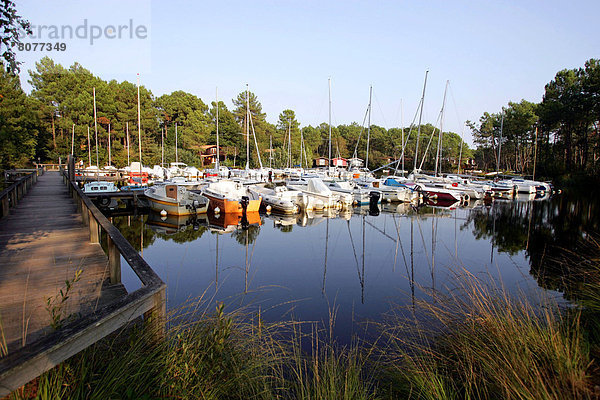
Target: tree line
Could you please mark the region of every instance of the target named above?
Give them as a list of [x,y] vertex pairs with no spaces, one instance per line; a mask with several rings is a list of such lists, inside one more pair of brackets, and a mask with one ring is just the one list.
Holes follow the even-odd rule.
[[[0,73],[0,155],[3,168],[19,167],[35,161],[50,162],[65,161],[73,146],[73,154],[85,164],[96,164],[95,128],[98,130],[98,165],[103,166],[109,164],[109,141],[111,164],[120,167],[127,165],[127,148],[129,143],[130,161],[138,161],[137,84],[129,82],[104,81],[76,62],[67,69],[46,56],[29,72],[32,91],[28,95],[22,90],[18,76],[1,66]],[[282,110],[275,124],[268,122],[256,93],[242,91],[232,101],[230,109],[222,100],[217,106],[215,101],[206,102],[193,94],[180,90],[157,97],[145,86],[140,86],[141,132],[142,159],[145,165],[175,162],[175,143],[177,130],[177,157],[179,161],[198,166],[202,163],[200,153],[202,145],[216,144],[216,121],[218,108],[220,146],[228,151],[226,165],[246,166],[246,126],[250,125],[250,167],[258,167],[259,154],[264,166],[282,167],[300,165],[302,140],[302,166],[312,166],[312,161],[319,157],[328,157],[329,141],[329,126],[326,122],[316,126],[302,126],[292,109]],[[400,157],[405,146],[406,169],[413,166],[417,127],[388,129],[373,125],[369,132],[369,168],[376,168]],[[366,143],[368,127],[352,123],[332,126],[332,157],[349,158],[355,156],[366,160]],[[447,171],[456,169],[460,154],[464,160],[472,156],[471,151],[456,133],[444,132],[442,144],[442,168]],[[439,130],[428,124],[422,126],[418,162],[425,169],[433,169]],[[93,95],[95,90],[97,117],[94,122]],[[246,97],[248,101],[251,118],[247,122]]]
[[477,148],[474,154],[476,163],[485,170],[516,171],[551,178],[567,174],[578,173],[590,176],[597,176],[599,171],[600,149],[599,131],[600,111],[600,60],[590,59],[581,68],[560,70],[552,81],[545,85],[545,91],[541,103],[534,103],[524,100],[517,102],[510,102],[497,113],[484,113],[477,123],[469,122]]

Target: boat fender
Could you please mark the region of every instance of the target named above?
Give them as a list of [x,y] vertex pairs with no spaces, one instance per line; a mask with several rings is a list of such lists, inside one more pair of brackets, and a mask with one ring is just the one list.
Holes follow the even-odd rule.
[[110,202],[110,198],[107,196],[101,195],[103,196],[99,196],[98,201],[101,206],[108,206]]
[[457,182],[453,182],[452,185],[452,187],[458,187],[458,183]]
[[266,211],[269,212],[271,212],[272,208],[271,205],[267,205],[266,207]]
[[220,209],[219,207],[215,207],[213,211],[215,212],[213,213],[218,215],[220,213]]
[[462,196],[461,195],[463,201],[467,203],[470,201],[470,195],[466,193],[463,193]]
[[163,209],[162,211],[161,209],[160,215],[164,217],[168,216],[167,215],[167,211]]

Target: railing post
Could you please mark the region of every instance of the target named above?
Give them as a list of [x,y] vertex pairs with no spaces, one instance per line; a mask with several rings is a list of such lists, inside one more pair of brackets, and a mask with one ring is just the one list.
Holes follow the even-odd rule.
[[18,189],[16,186],[11,192],[12,204],[13,209],[18,203],[18,197],[17,193]]
[[9,215],[9,196],[6,196],[2,198],[2,216],[5,217]]
[[90,242],[96,244],[100,243],[99,242],[99,228],[98,223],[90,210],[88,208],[89,233],[90,231]]
[[85,226],[89,226],[89,217],[88,210],[84,203],[82,198],[79,198],[79,202],[81,210],[82,220]]
[[121,255],[109,234],[107,235],[108,255],[109,267],[111,284],[116,284],[121,282],[121,266],[120,259]]
[[144,320],[148,329],[150,329],[153,337],[156,341],[163,341],[166,335],[166,291],[164,287],[153,295],[154,307],[145,313],[144,314]]

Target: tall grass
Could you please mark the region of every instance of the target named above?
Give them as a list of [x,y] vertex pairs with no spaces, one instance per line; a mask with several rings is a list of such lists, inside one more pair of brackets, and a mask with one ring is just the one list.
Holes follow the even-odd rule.
[[596,398],[589,377],[591,362],[590,350],[580,323],[581,311],[571,309],[567,314],[552,300],[542,299],[534,303],[523,295],[509,296],[503,288],[484,283],[466,271],[457,280],[458,286],[445,297],[434,303],[420,301],[418,308],[429,326],[435,326],[435,331],[431,331],[419,322],[393,321],[386,325],[386,334],[390,340],[387,351],[389,378],[393,383],[391,391],[402,396],[423,399],[535,399]]
[[13,394],[13,398],[66,399],[146,399],[157,398],[224,399],[536,399],[598,399],[600,375],[595,356],[599,351],[597,336],[590,334],[588,319],[597,317],[600,283],[600,266],[593,259],[596,275],[589,273],[585,285],[588,291],[582,304],[561,305],[543,296],[512,295],[500,285],[488,279],[484,282],[465,271],[456,275],[455,286],[444,294],[436,293],[434,301],[421,301],[409,312],[399,313],[382,323],[382,335],[373,343],[356,342],[342,347],[331,337],[336,313],[331,313],[329,327],[291,321],[267,325],[259,315],[243,309],[227,312],[221,303],[214,308],[201,299],[187,305],[171,315],[166,340],[157,343],[140,322],[100,342],[40,377],[26,388]]

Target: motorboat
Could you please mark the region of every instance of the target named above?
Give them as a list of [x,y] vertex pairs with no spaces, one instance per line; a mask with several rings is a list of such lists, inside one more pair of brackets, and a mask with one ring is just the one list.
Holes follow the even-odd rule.
[[183,186],[169,183],[163,184],[156,184],[143,191],[148,200],[152,209],[160,212],[164,211],[170,215],[182,215],[206,213],[209,205],[209,199],[196,190],[188,190]]
[[261,198],[251,199],[247,186],[242,183],[227,179],[211,182],[202,188],[202,194],[208,198],[210,202],[209,208],[214,212],[233,213],[254,212],[258,212],[261,204]]
[[102,181],[95,181],[84,184],[83,188],[83,192],[94,201],[94,203],[103,208],[115,208],[118,206],[118,202],[115,198],[111,198],[110,194],[117,193],[119,192],[119,188],[115,184],[114,182]]
[[349,194],[353,196],[353,205],[357,206],[370,204],[372,202],[379,203],[381,200],[381,191],[374,189],[369,190],[361,187],[353,181],[332,178],[323,180],[329,189],[335,192]]
[[306,178],[291,180],[287,181],[287,186],[292,189],[299,190],[309,196],[322,201],[323,203],[323,208],[329,209],[330,208],[347,208],[352,206],[353,202],[353,198],[351,194],[347,193],[334,192],[328,187],[321,178],[314,177],[312,178]]
[[298,212],[302,209],[310,208],[309,202],[310,198],[305,194],[302,191],[291,189],[285,186],[268,187],[267,184],[262,183],[249,186],[248,191],[251,199],[255,200],[262,199],[262,204],[267,207],[267,211],[272,211],[288,214],[294,214]]

